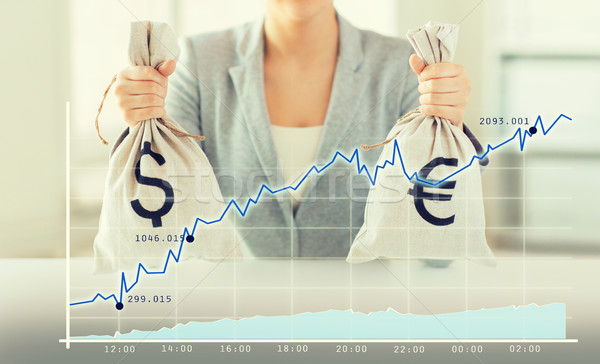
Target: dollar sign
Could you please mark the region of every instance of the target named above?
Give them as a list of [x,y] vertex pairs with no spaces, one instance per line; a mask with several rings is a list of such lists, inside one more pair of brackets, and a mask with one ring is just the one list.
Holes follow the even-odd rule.
[[162,155],[151,150],[151,143],[146,141],[143,145],[140,156],[135,168],[135,176],[138,183],[145,185],[158,187],[164,191],[165,195],[165,201],[162,207],[155,211],[149,211],[144,208],[138,199],[131,201],[131,205],[134,211],[141,217],[151,219],[153,228],[162,226],[161,217],[167,214],[171,209],[174,203],[174,194],[172,186],[167,181],[157,178],[146,177],[141,175],[140,168],[141,159],[145,154],[150,156],[161,166],[166,162]]
[[[424,203],[424,199],[440,201],[450,201],[452,197],[452,194],[431,193],[424,192],[424,186],[418,181],[414,181],[414,188],[410,188],[408,192],[410,195],[414,196],[414,204],[417,211],[421,217],[431,224],[438,226],[443,226],[453,224],[455,217],[455,215],[445,218],[440,218],[433,215],[427,210]],[[458,159],[454,158],[449,158],[437,157],[432,160],[421,169],[418,174],[420,179],[426,179],[433,169],[439,165],[454,166],[454,167],[458,166]],[[457,181],[447,181],[435,186],[426,186],[431,188],[450,189],[454,189]],[[435,184],[438,181],[432,180],[427,180]]]

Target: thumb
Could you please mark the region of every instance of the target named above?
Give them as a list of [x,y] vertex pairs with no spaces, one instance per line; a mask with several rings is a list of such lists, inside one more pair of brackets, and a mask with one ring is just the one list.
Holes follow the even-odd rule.
[[426,66],[424,61],[418,56],[415,54],[411,54],[409,61],[410,66],[413,71],[414,72],[418,75],[421,75],[420,74]]
[[162,64],[158,69],[159,73],[160,73],[164,76],[167,77],[174,73],[176,65],[176,62],[173,60],[168,60]]

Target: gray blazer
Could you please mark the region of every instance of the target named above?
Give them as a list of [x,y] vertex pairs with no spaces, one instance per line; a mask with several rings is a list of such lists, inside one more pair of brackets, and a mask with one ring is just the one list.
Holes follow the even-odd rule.
[[[273,190],[284,187],[282,173],[270,131],[270,122],[264,95],[263,68],[263,18],[255,22],[219,32],[191,36],[183,39],[182,52],[175,74],[170,77],[166,107],[167,113],[191,134],[205,135],[206,139],[201,145],[213,167],[226,201],[233,198],[243,209],[249,198],[255,198],[264,183]],[[349,157],[360,144],[372,144],[382,141],[400,116],[418,106],[418,79],[409,68],[408,59],[413,50],[407,41],[357,29],[339,15],[339,52],[330,101],[315,162],[318,167],[330,163],[337,150]],[[356,161],[349,163],[338,157],[336,162],[320,174],[313,174],[307,181],[306,198],[293,213],[290,197],[286,191],[272,194],[264,190],[255,206],[251,204],[243,218],[233,207],[229,213],[235,220],[239,237],[243,239],[254,255],[261,257],[346,257],[354,237],[363,223],[364,206],[370,185],[364,174],[358,175]],[[360,162],[373,169],[381,150],[367,152],[360,150]],[[481,146],[467,130],[481,152]]]

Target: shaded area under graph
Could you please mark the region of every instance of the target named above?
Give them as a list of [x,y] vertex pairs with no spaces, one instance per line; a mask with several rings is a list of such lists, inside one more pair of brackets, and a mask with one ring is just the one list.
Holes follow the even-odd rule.
[[271,317],[259,316],[238,320],[226,319],[210,322],[191,322],[185,325],[179,324],[172,328],[165,328],[155,331],[134,331],[113,336],[100,336],[78,337],[82,339],[175,339],[309,339],[566,339],[566,304],[556,303],[542,306],[533,304],[528,306],[496,308],[436,315],[423,315],[403,314],[391,309],[367,314],[334,310],[312,313],[304,313],[292,316],[275,316]]

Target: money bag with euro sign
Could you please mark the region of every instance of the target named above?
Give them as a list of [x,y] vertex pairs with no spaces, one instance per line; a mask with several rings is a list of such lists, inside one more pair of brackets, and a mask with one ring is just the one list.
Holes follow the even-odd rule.
[[[481,179],[481,165],[487,164],[483,149],[466,125],[464,131],[444,119],[421,114],[418,108],[399,119],[384,142],[371,146],[362,146],[367,150],[383,146],[377,165],[384,168],[378,168],[375,181],[368,194],[364,215],[364,222],[351,245],[347,260],[353,264],[381,258],[394,259],[421,259],[444,260],[469,259],[485,265],[495,265],[495,259],[487,244],[485,234],[485,221]],[[408,31],[407,37],[417,54],[427,65],[442,62],[451,62],[455,53],[458,31],[457,25],[428,22],[424,27]]]
[[[94,272],[101,273],[137,268],[140,263],[146,268],[166,266],[167,259],[203,258],[210,260],[234,259],[240,256],[233,226],[224,214],[226,206],[211,165],[196,140],[203,140],[203,137],[187,134],[178,123],[167,116],[166,118],[145,120],[126,130],[112,147],[98,231],[94,244]],[[129,50],[129,57],[132,65],[158,67],[167,60],[177,58],[180,50],[174,33],[167,24],[143,21],[132,23]],[[96,118],[96,127],[101,140],[106,143],[100,135]]]

